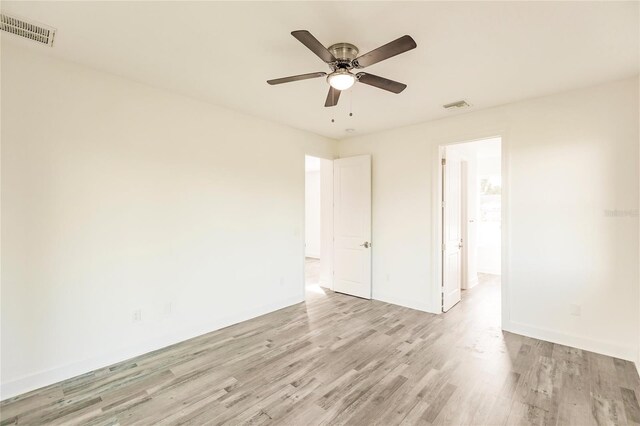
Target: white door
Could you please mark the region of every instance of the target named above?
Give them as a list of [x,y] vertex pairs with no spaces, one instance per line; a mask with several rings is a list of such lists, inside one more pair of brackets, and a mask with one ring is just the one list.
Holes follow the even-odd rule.
[[443,190],[442,219],[443,217],[442,238],[443,243],[442,252],[442,281],[443,295],[442,306],[444,313],[461,300],[462,264],[462,176],[461,159],[459,154],[452,150],[447,149],[442,168]]
[[366,155],[334,160],[334,291],[369,299],[371,299],[371,157]]

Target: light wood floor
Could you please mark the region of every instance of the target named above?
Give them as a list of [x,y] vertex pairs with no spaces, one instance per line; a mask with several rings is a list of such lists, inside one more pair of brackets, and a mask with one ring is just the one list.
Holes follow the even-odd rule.
[[485,278],[482,284],[466,292],[462,302],[445,315],[432,315],[376,301],[368,301],[338,294],[313,292],[306,302],[119,364],[117,364],[1,403],[2,424],[269,424],[313,425],[318,424],[389,425],[438,424],[462,425],[535,424],[640,424],[640,381],[632,363],[563,346],[502,332],[499,327],[499,282]]
[[305,282],[307,287],[320,284],[320,259],[306,257],[305,260]]

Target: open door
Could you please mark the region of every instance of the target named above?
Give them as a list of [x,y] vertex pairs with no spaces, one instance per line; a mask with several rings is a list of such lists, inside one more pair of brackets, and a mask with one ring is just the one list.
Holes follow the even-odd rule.
[[334,291],[369,299],[371,298],[371,157],[366,155],[334,160]]
[[442,305],[443,312],[447,311],[461,300],[462,266],[462,176],[461,158],[458,153],[446,149],[446,154],[442,162],[442,243],[442,288],[443,292]]

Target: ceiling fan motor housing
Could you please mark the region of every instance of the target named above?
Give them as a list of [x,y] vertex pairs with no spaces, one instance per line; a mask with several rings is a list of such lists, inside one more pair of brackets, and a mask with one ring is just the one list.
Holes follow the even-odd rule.
[[336,67],[339,68],[352,68],[351,62],[358,56],[359,50],[355,45],[348,43],[339,43],[331,45],[327,50],[332,53],[337,60]]

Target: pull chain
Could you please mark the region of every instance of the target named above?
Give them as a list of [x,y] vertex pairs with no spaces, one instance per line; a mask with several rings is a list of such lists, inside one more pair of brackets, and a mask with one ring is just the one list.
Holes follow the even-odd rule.
[[349,116],[351,117],[353,116],[352,111],[353,92],[354,91],[351,91],[349,95],[350,99],[349,112]]

